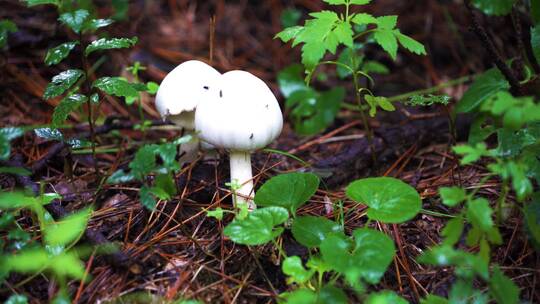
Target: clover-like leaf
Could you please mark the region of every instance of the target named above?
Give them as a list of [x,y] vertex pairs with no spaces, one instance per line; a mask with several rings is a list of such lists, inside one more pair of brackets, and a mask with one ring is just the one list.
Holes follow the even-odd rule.
[[83,70],[74,69],[70,69],[59,74],[53,77],[51,82],[47,86],[44,93],[43,98],[47,100],[61,95],[73,86],[84,74]]
[[236,219],[227,226],[226,226],[223,233],[236,243],[247,245],[261,245],[273,240],[283,232],[283,227],[276,227],[288,220],[288,213],[287,209],[280,207],[267,207],[254,210],[244,219],[240,220]]
[[[257,205],[264,206],[277,206],[287,208],[293,215],[299,207],[306,203],[317,190],[319,185],[319,178],[315,175],[311,173],[289,173],[278,175],[265,182],[256,193],[254,200]],[[283,189],[287,189],[287,191],[283,191]]]
[[101,50],[117,49],[124,48],[128,48],[136,44],[138,40],[137,36],[132,38],[103,38],[93,41],[85,50],[85,56],[87,56],[93,52]]
[[357,202],[366,204],[369,208],[367,214],[369,218],[387,223],[400,223],[414,218],[421,209],[421,198],[417,191],[409,185],[397,179],[388,177],[379,177],[377,178],[371,178],[361,179],[353,182],[347,187],[346,192],[348,197]]
[[64,59],[66,58],[79,42],[75,41],[71,41],[73,42],[67,42],[59,45],[59,46],[52,48],[48,50],[45,59],[45,63],[48,65],[54,65],[59,63]]
[[339,232],[342,230],[339,224],[323,217],[309,216],[300,216],[295,219],[291,228],[292,233],[296,241],[309,248],[318,247],[323,240],[330,234]]

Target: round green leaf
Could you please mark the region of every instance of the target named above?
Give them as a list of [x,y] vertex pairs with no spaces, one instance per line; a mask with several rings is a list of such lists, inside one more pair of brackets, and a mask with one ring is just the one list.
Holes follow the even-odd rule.
[[398,295],[391,291],[382,291],[377,293],[376,293],[369,296],[365,302],[367,304],[408,304],[408,302],[404,299],[398,296]]
[[288,280],[289,284],[294,282],[302,284],[306,282],[313,276],[314,272],[313,270],[306,270],[303,265],[301,259],[297,256],[288,257],[283,261],[282,268],[283,273],[290,277]]
[[262,185],[257,192],[254,199],[256,204],[260,206],[276,206],[285,208],[291,211],[291,213],[295,213],[296,209],[307,202],[316,191],[319,185],[319,178],[315,175],[311,173],[290,173],[286,174],[283,174],[273,177]]
[[248,215],[246,219],[240,220],[236,219],[227,226],[224,230],[224,234],[230,238],[233,242],[246,245],[258,245],[265,244],[281,234],[283,231],[283,227],[275,227],[287,221],[289,215],[287,210],[281,207],[268,207],[266,208],[256,209]]
[[377,178],[369,178],[358,180],[348,185],[346,192],[348,197],[357,202],[361,202],[370,207],[367,212],[368,217],[372,219],[387,223],[402,223],[415,217],[421,208],[421,198],[415,189],[409,185],[397,179],[388,177],[379,177]]
[[292,229],[291,230],[294,237],[299,243],[309,248],[317,247],[325,239],[328,234],[337,232],[341,231],[341,226],[334,222],[323,217],[307,216],[302,216],[295,219],[292,225]]
[[344,291],[341,289],[331,285],[325,285],[320,291],[318,298],[317,304],[331,303],[338,304],[345,304],[349,303],[348,299]]

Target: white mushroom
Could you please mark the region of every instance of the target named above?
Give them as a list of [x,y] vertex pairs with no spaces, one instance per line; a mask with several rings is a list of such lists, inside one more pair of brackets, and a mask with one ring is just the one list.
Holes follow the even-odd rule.
[[283,119],[281,110],[275,96],[266,84],[260,79],[246,71],[232,71],[223,74],[219,80],[219,84],[213,86],[210,96],[199,104],[195,116],[195,127],[201,140],[217,147],[227,149],[230,153],[230,169],[231,181],[239,184],[240,188],[236,190],[234,201],[236,206],[247,203],[251,210],[255,208],[252,198],[254,194],[250,152],[264,147],[277,138],[282,129]]
[[187,162],[193,161],[196,157],[199,146],[199,141],[193,132],[194,128],[194,123],[195,111],[198,105],[205,95],[210,94],[210,83],[216,83],[215,79],[221,76],[219,72],[207,64],[201,61],[191,60],[181,64],[171,71],[163,80],[157,92],[155,103],[157,109],[163,119],[169,118],[173,123],[184,128],[184,134],[193,136],[193,140],[180,146],[180,153],[184,155],[180,160]]

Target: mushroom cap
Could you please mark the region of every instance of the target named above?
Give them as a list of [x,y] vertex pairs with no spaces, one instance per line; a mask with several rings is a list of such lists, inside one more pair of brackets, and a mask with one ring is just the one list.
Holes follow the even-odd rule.
[[278,101],[268,86],[260,79],[249,72],[241,71],[231,71],[222,75],[217,81],[218,85],[213,85],[210,94],[198,105],[195,115],[195,128],[200,139],[217,147],[239,151],[252,151],[264,147],[278,137],[283,127],[283,116]]
[[193,116],[194,114],[188,114],[180,115],[184,112],[194,111],[199,103],[209,91],[209,83],[215,83],[214,79],[222,76],[217,70],[202,61],[192,60],[181,64],[171,71],[162,81],[156,95],[155,104],[158,111],[163,118],[170,116],[182,115],[177,119],[171,117],[172,122],[189,129],[194,129],[193,122],[189,120],[189,116]]

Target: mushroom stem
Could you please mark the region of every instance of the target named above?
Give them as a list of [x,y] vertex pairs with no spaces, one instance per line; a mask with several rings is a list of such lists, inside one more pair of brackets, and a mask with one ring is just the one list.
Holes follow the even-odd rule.
[[254,196],[252,171],[251,162],[251,157],[249,152],[241,151],[230,151],[230,168],[231,182],[235,182],[240,186],[235,191],[233,198],[234,205],[237,207],[242,204],[247,204],[250,210],[254,210],[256,206],[252,198]]
[[189,135],[193,138],[189,141],[180,145],[179,154],[181,156],[179,159],[180,164],[186,163],[190,163],[196,160],[200,145],[200,141],[195,131],[193,130],[185,130],[183,135]]

